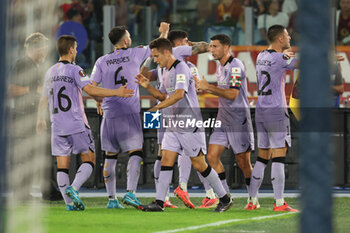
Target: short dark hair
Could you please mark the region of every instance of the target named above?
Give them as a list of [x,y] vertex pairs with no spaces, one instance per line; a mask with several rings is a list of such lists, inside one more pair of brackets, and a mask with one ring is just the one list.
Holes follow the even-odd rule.
[[160,50],[158,51],[163,52],[165,49],[171,52],[172,54],[172,47],[171,43],[168,39],[164,38],[160,38],[156,39],[152,41],[151,41],[149,45],[150,49],[155,49],[153,48]]
[[27,49],[40,48],[44,46],[48,45],[48,38],[43,35],[43,34],[39,32],[37,32],[30,34],[25,40],[24,47]]
[[74,47],[75,42],[77,41],[75,37],[70,35],[63,35],[58,38],[56,46],[59,54],[59,56],[67,55],[69,53],[69,49]]
[[125,34],[127,30],[127,27],[125,26],[119,26],[115,27],[110,31],[108,36],[110,40],[110,42],[114,45],[116,45]]
[[167,38],[168,38],[172,45],[173,46],[175,46],[174,41],[175,43],[175,40],[179,39],[183,39],[187,37],[188,37],[188,33],[182,30],[174,30],[170,31]]
[[275,25],[271,26],[268,30],[267,35],[267,40],[268,38],[269,43],[272,43],[276,41],[277,37],[281,35],[284,32],[285,28],[284,26],[280,25]]
[[231,43],[230,37],[226,36],[228,35],[222,34],[217,34],[210,38],[212,40],[219,40],[219,42],[223,45],[230,45]]
[[72,20],[75,16],[80,15],[82,14],[77,10],[73,8],[72,8],[68,10],[67,13],[67,18],[70,20]]

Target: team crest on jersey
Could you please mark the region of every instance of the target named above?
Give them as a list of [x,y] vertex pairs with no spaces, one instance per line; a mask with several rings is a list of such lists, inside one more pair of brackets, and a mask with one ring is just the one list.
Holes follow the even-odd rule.
[[185,83],[186,79],[186,76],[183,74],[177,74],[176,77],[176,83]]

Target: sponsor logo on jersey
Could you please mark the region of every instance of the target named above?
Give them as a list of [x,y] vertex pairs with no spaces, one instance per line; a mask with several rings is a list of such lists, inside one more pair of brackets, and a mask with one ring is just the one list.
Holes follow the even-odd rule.
[[223,86],[228,84],[224,81],[217,81],[217,83],[219,86]]
[[177,74],[176,77],[176,83],[185,83],[186,82],[186,78],[185,74]]
[[241,68],[237,67],[233,67],[232,70],[232,75],[235,76],[241,76]]
[[169,87],[171,88],[166,88],[166,92],[169,93],[176,91],[175,90],[175,88],[173,87]]

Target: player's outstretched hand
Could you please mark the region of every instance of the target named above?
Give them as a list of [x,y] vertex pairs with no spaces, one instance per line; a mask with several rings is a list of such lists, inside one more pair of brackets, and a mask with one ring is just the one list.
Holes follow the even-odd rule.
[[41,134],[47,130],[47,128],[46,121],[44,120],[37,120],[36,126],[36,130],[37,134]]
[[116,91],[116,96],[125,97],[132,97],[134,95],[134,91],[131,89],[129,89],[127,88],[128,84],[126,84],[122,86],[116,90],[117,92]]
[[151,112],[155,112],[160,109],[156,108],[156,106],[154,106],[154,107],[146,111]]
[[102,102],[96,101],[96,103],[97,113],[102,116],[103,116],[104,112],[104,110],[102,108]]
[[283,51],[283,53],[290,57],[296,57],[295,53],[292,51]]
[[335,61],[344,61],[345,60],[344,56],[338,55],[335,56]]
[[199,78],[194,76],[196,89],[198,90],[207,91],[209,88],[209,84],[206,80],[204,76],[203,75],[203,79],[199,79]]
[[143,87],[147,89],[150,84],[150,80],[145,77],[144,75],[140,74],[138,74],[135,78],[137,79],[134,81]]

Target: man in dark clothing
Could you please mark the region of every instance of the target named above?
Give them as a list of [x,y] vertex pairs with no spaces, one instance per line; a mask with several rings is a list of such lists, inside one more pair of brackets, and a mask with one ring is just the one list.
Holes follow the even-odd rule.
[[33,33],[26,38],[24,46],[25,50],[25,56],[19,59],[15,64],[12,70],[9,80],[9,96],[11,97],[10,106],[9,133],[12,145],[10,148],[11,160],[11,167],[10,172],[13,173],[10,177],[18,177],[9,181],[10,186],[13,190],[15,198],[21,200],[26,200],[30,195],[30,189],[33,184],[33,180],[40,176],[37,175],[41,169],[45,169],[44,176],[45,182],[39,181],[44,199],[53,200],[61,199],[61,195],[57,190],[57,184],[54,177],[50,174],[56,174],[52,171],[52,161],[50,156],[40,156],[45,154],[50,155],[48,151],[49,146],[49,142],[45,139],[50,137],[42,137],[37,136],[35,130],[38,104],[40,99],[44,72],[43,63],[46,57],[48,48],[48,40],[42,33]]

